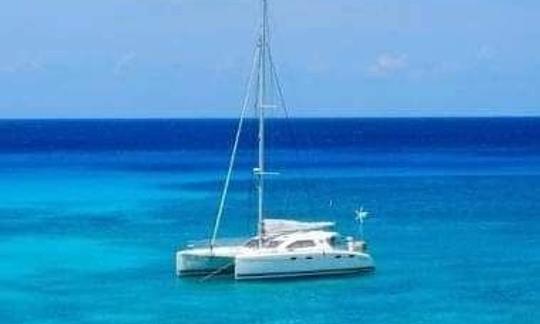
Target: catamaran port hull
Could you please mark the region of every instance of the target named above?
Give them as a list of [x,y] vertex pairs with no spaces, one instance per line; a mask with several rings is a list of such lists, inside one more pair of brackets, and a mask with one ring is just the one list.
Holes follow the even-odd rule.
[[374,270],[374,263],[372,259],[368,254],[355,252],[333,252],[321,254],[300,254],[296,253],[292,254],[266,255],[241,255],[236,258],[235,263],[235,280],[272,279],[311,276],[323,276],[349,274],[363,272],[368,272]]
[[234,255],[226,255],[228,254],[217,255],[209,251],[193,250],[189,251],[179,251],[176,255],[176,272],[178,276],[201,276],[210,274],[218,271],[221,274],[230,273],[234,273],[234,267],[235,259]]

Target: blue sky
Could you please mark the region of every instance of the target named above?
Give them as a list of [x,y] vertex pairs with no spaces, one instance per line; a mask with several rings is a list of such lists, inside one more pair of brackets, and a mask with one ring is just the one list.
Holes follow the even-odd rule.
[[[531,0],[512,1],[499,0],[271,0],[274,51],[292,115],[297,117],[316,116],[457,116],[540,115],[540,2]],[[257,0],[102,0],[84,1],[62,0],[17,0],[3,3],[0,14],[0,118],[161,117],[237,117],[249,67],[258,19]]]

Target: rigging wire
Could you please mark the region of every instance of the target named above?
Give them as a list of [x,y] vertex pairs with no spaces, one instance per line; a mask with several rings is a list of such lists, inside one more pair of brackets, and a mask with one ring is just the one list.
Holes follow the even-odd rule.
[[259,47],[257,46],[254,51],[253,56],[253,62],[247,85],[247,90],[242,105],[242,109],[237,127],[235,138],[232,151],[225,182],[220,201],[210,243],[211,250],[215,244],[220,223],[223,215],[225,204],[236,159],[237,152],[243,127],[245,114],[251,97],[251,90],[259,56]]
[[[272,76],[275,81],[274,83],[277,91],[278,98],[280,101],[280,105],[283,109],[285,117],[285,121],[288,133],[292,136],[296,160],[300,162],[300,147],[298,139],[298,134],[295,127],[292,126],[292,123],[288,108],[286,103],[283,89],[276,66],[274,62],[273,56],[271,51],[269,48],[268,52],[270,67]],[[313,195],[311,191],[311,187],[308,183],[304,177],[300,176],[301,185],[308,198],[309,205],[313,211],[314,207],[312,202],[313,198]]]

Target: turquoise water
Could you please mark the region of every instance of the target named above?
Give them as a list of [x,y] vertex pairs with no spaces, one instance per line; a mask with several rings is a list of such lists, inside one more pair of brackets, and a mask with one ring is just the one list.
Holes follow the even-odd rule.
[[[466,139],[441,141],[450,134],[434,122],[434,126],[405,141],[403,128],[417,130],[409,122],[397,128],[381,131],[367,120],[346,126],[384,144],[365,150],[347,137],[347,145],[339,145],[342,134],[332,135],[332,129],[343,129],[334,121],[323,128],[333,144],[315,148],[319,134],[310,142],[311,148],[298,151],[287,144],[278,144],[269,162],[281,175],[269,181],[268,213],[277,216],[292,215],[300,219],[335,220],[344,233],[354,233],[353,210],[361,205],[373,213],[365,226],[371,251],[378,265],[375,274],[302,280],[240,282],[221,277],[203,283],[174,277],[174,252],[177,247],[208,236],[217,205],[220,183],[226,167],[227,151],[212,149],[213,145],[227,147],[232,124],[218,124],[222,134],[201,144],[202,149],[188,143],[158,144],[146,139],[134,143],[111,140],[115,123],[96,128],[96,122],[66,130],[71,123],[0,125],[15,135],[0,142],[4,149],[0,150],[0,320],[4,323],[315,323],[537,323],[540,318],[540,150],[539,137],[527,136],[539,131],[540,121],[525,121],[528,127],[510,120],[504,132],[526,134],[521,136],[502,136],[499,126],[483,130],[481,139],[472,126],[455,119],[448,129],[468,129]],[[221,232],[224,237],[251,234],[255,226],[253,182],[245,170],[237,175]],[[51,135],[47,143],[29,145],[36,130]],[[135,123],[138,132],[159,133],[159,127]],[[247,168],[255,155],[247,151],[239,163]],[[198,127],[185,128],[180,122],[179,133],[189,137]],[[300,126],[305,133],[316,132],[321,125]],[[93,145],[85,134],[102,133]],[[68,133],[46,131],[42,129],[64,129]],[[430,123],[420,119],[423,128]]]

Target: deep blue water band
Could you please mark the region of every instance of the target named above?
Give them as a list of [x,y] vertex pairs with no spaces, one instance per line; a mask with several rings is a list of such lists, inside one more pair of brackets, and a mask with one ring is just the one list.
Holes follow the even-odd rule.
[[[267,122],[267,142],[270,147],[277,148],[331,149],[346,148],[381,150],[392,147],[400,150],[432,148],[436,150],[462,148],[489,150],[503,147],[513,151],[540,153],[540,118],[435,118],[353,119],[274,119]],[[159,119],[155,120],[0,120],[0,152],[64,151],[69,150],[79,151],[142,150],[150,151],[185,150],[214,150],[225,151],[229,150],[237,121],[225,119],[210,120]],[[244,148],[253,148],[256,140],[256,122],[248,119],[242,142]]]

